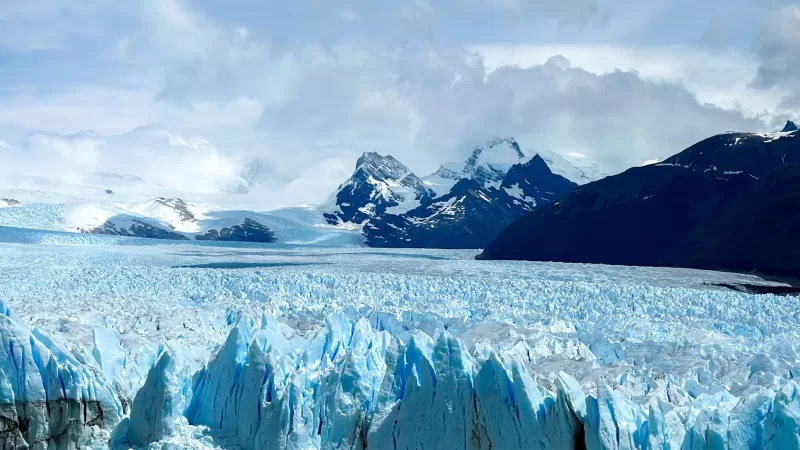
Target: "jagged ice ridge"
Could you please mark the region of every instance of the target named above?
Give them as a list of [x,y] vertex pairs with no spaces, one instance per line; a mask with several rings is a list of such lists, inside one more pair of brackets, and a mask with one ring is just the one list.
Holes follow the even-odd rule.
[[[464,448],[476,449],[591,448],[797,448],[800,402],[797,383],[789,380],[777,393],[761,388],[737,399],[724,391],[693,396],[667,378],[644,379],[652,393],[644,403],[599,381],[595,392],[584,392],[576,380],[562,371],[556,376],[553,391],[538,385],[526,367],[530,361],[502,354],[489,346],[477,346],[470,351],[463,341],[442,330],[433,337],[420,332],[392,333],[397,324],[383,316],[371,322],[339,315],[327,318],[323,328],[307,340],[286,333],[281,324],[265,315],[253,331],[248,317],[240,316],[216,357],[194,374],[180,368],[171,350],[163,348],[134,400],[130,413],[115,429],[109,443],[111,448],[143,447],[173,437],[192,425],[203,427],[205,433],[242,449],[294,448],[300,449],[369,448],[381,449]],[[16,414],[26,419],[34,436],[60,448],[79,444],[80,432],[67,442],[41,432],[75,425],[48,407],[46,416],[39,404],[95,405],[92,411],[100,417],[81,426],[115,425],[123,411],[101,372],[92,372],[91,365],[58,354],[58,347],[46,337],[30,337],[32,349],[27,352],[19,337],[8,344],[22,349],[10,378],[0,378],[4,393],[11,386],[17,386]],[[3,314],[2,329],[4,338],[22,328]],[[51,356],[46,369],[40,368],[42,353]],[[40,378],[25,373],[28,366],[40,370]],[[77,373],[75,382],[63,382],[63,375]],[[50,391],[51,382],[60,379],[61,390]],[[67,360],[60,374],[56,354]],[[11,405],[4,394],[2,408],[5,413]],[[80,410],[72,413],[80,424]]]

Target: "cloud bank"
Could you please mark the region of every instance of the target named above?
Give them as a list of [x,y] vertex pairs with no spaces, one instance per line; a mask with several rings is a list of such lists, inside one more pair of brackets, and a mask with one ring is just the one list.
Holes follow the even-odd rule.
[[[497,136],[515,136],[527,150],[546,149],[585,154],[614,171],[667,156],[709,135],[729,130],[760,131],[800,112],[800,64],[796,29],[800,21],[798,6],[779,2],[740,1],[725,8],[715,2],[694,7],[682,0],[674,0],[656,8],[623,8],[619,1],[574,0],[559,2],[504,0],[366,2],[355,0],[328,2],[313,0],[264,2],[234,1],[224,7],[212,1],[150,0],[121,4],[104,0],[79,2],[33,0],[21,8],[0,5],[0,41],[1,57],[18,70],[0,77],[0,138],[5,142],[0,163],[47,177],[65,166],[72,173],[131,172],[150,182],[190,192],[211,192],[247,184],[247,169],[259,164],[262,197],[279,196],[285,203],[321,201],[341,180],[362,150],[390,153],[423,175],[444,161],[463,158],[474,145]],[[747,17],[760,18],[751,22],[752,39],[726,35],[720,22],[735,26]],[[688,16],[681,34],[674,30],[679,18]],[[182,141],[177,144],[152,130],[159,130]]]

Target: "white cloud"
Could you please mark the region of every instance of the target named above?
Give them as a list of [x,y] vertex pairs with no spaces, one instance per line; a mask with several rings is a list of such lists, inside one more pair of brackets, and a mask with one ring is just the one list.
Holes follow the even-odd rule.
[[215,135],[215,130],[229,134],[251,129],[261,115],[261,107],[258,101],[243,97],[218,102],[198,101],[179,106],[154,100],[158,88],[126,88],[91,85],[76,85],[63,91],[53,92],[46,89],[28,89],[5,96],[0,96],[0,122],[31,130],[43,130],[63,134],[70,134],[89,129],[105,134],[121,134],[138,127],[156,123],[162,124],[170,128],[203,130],[203,134]]
[[771,11],[759,39],[758,54],[760,64],[757,75],[752,82],[755,87],[764,89],[775,88],[781,88],[788,91],[780,106],[782,111],[800,114],[800,31],[800,5],[790,4]]
[[91,35],[97,33],[102,24],[93,21],[85,22],[81,20],[92,16],[94,12],[102,7],[103,0],[90,0],[78,2],[73,2],[66,0],[26,0],[24,1],[7,1],[0,3],[0,47],[8,47],[16,50],[29,51],[47,49],[61,48],[68,36],[79,35]]
[[[558,148],[586,148],[618,169],[646,159],[671,154],[713,133],[734,129],[760,129],[762,122],[745,118],[739,111],[727,111],[702,103],[672,76],[654,77],[649,81],[636,72],[612,72],[597,74],[572,66],[565,57],[521,68],[502,67],[489,74],[480,55],[456,46],[437,46],[421,40],[398,45],[357,42],[330,46],[308,45],[298,48],[273,49],[267,44],[228,38],[214,41],[202,52],[206,57],[180,64],[167,73],[167,81],[158,98],[180,104],[188,99],[216,102],[222,97],[246,95],[261,99],[263,112],[258,126],[275,141],[304,146],[309,151],[324,146],[380,151],[414,161],[421,172],[431,169],[444,159],[461,157],[460,153],[482,140],[499,135],[514,135],[529,141],[531,145]],[[656,68],[655,57],[643,60]],[[226,36],[225,31],[210,32],[217,36]]]
[[47,133],[36,133],[29,137],[27,145],[32,153],[38,155],[40,160],[48,161],[58,159],[76,166],[85,166],[93,168],[97,165],[100,158],[100,149],[104,144],[102,137],[93,133],[84,133],[68,136],[63,136]]
[[697,96],[699,103],[710,103],[726,109],[741,109],[745,115],[754,116],[773,110],[784,94],[780,89],[761,90],[753,89],[750,84],[759,67],[758,56],[728,48],[717,49],[701,47],[693,48],[685,45],[660,47],[639,47],[605,44],[541,44],[537,45],[494,45],[478,46],[474,49],[484,57],[489,71],[505,66],[529,67],[544,63],[553,55],[563,55],[575,65],[594,73],[601,74],[617,71],[636,71],[644,80],[681,84]]
[[[255,157],[270,167],[268,188],[285,198],[307,201],[323,198],[363,150],[391,153],[422,174],[435,168],[442,160],[462,159],[474,144],[499,135],[514,135],[527,147],[579,152],[615,170],[669,155],[709,135],[726,130],[757,130],[786,114],[776,106],[787,94],[800,91],[792,54],[791,18],[775,16],[776,26],[762,37],[759,55],[751,55],[744,45],[723,46],[728,38],[718,30],[704,34],[715,46],[674,39],[695,33],[699,41],[722,3],[716,0],[699,6],[687,0],[675,0],[657,5],[587,0],[552,2],[540,0],[405,0],[397,2],[298,0],[219,3],[201,0],[145,0],[137,2],[33,0],[23,9],[0,6],[0,21],[10,22],[17,38],[0,30],[0,46],[36,61],[36,49],[51,48],[47,65],[60,64],[56,54],[68,61],[44,74],[41,64],[28,66],[0,92],[0,124],[47,132],[45,167],[55,167],[67,153],[76,156],[75,166],[106,171],[125,168],[142,171],[136,175],[205,191],[236,181],[239,171]],[[204,137],[208,145],[195,148],[190,140],[175,148],[158,140],[136,149],[149,157],[148,164],[120,159],[115,147],[129,130],[156,122],[175,134]],[[88,128],[104,134],[103,143],[93,147],[79,146],[73,135]],[[31,141],[0,132],[21,159],[30,158]],[[743,0],[730,5],[728,17],[739,21],[751,7]],[[187,159],[172,181],[168,175],[179,157]],[[80,27],[68,19],[77,17],[89,25]]]
[[220,188],[240,181],[239,173],[240,161],[234,156],[224,155],[211,143],[200,136],[179,134],[162,127],[150,126],[120,135],[103,135],[93,132],[83,132],[65,135],[37,132],[30,135],[20,144],[14,154],[2,156],[0,163],[4,168],[12,167],[15,175],[37,176],[74,183],[89,182],[97,172],[141,176],[150,187],[159,185],[169,189],[198,193],[218,193]]

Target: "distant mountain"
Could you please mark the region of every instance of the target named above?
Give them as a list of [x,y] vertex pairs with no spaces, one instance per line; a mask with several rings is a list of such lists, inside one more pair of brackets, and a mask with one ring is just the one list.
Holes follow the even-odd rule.
[[537,152],[545,161],[553,172],[562,176],[580,185],[586,184],[607,177],[612,173],[591,157],[577,152],[570,152],[562,154],[551,151],[538,150]]
[[[329,224],[362,228],[367,245],[385,247],[483,248],[500,231],[516,218],[540,205],[549,203],[578,185],[560,175],[554,174],[546,160],[538,155],[527,157],[513,138],[494,139],[484,145],[476,147],[464,162],[443,164],[435,173],[421,179],[393,157],[366,152],[358,160],[353,175],[334,192],[320,208]],[[579,178],[585,176],[557,154],[546,154],[551,163]]]
[[781,131],[784,132],[791,132],[800,130],[800,129],[796,123],[790,120],[789,120]]
[[[211,141],[189,130],[175,130],[157,124],[137,128],[125,133],[104,135],[93,131],[83,131],[72,134],[51,133],[32,130],[16,145],[29,156],[15,163],[19,168],[13,172],[14,178],[22,177],[48,179],[47,185],[25,183],[27,188],[51,191],[88,198],[94,191],[98,198],[104,198],[106,189],[120,195],[171,195],[178,192],[188,194],[209,194],[238,192],[239,184],[245,188],[258,182],[264,168],[252,163],[244,167],[239,167],[243,161],[217,148]],[[5,180],[7,186],[19,187],[25,179]],[[39,160],[48,160],[49,165],[35,164]],[[63,170],[53,171],[51,167],[58,167]]]
[[[498,187],[512,166],[528,162],[532,158],[523,151],[518,143],[514,138],[508,137],[493,140],[484,145],[476,147],[465,162],[453,162],[444,164],[433,174],[423,177],[424,183],[438,195],[445,194],[458,181],[462,179],[473,179],[484,188]],[[605,177],[607,173],[594,161],[584,155],[573,153],[567,156],[549,150],[537,150],[534,154],[539,155],[545,162],[552,172],[580,185]]]
[[264,225],[249,218],[245,218],[241,223],[227,227],[223,227],[219,230],[211,228],[205,234],[198,234],[195,238],[196,240],[211,241],[244,242],[251,242],[272,243],[276,241],[275,233]]
[[472,179],[478,184],[485,188],[495,185],[503,179],[510,168],[526,157],[521,150],[518,143],[512,138],[501,138],[489,142],[483,146],[476,147],[464,164],[452,163],[442,165],[431,177],[437,177],[441,179],[457,181],[463,179]]
[[[386,214],[371,221],[364,228],[367,245],[378,247],[477,248],[483,248],[502,230],[516,218],[540,205],[549,203],[577,186],[562,176],[553,174],[543,159],[537,155],[526,162],[512,165],[500,180],[481,177],[477,179],[462,178],[445,194],[435,198],[429,203],[402,214]],[[494,174],[488,171],[484,174]]]
[[110,218],[100,225],[96,227],[88,229],[80,229],[81,233],[127,236],[157,239],[176,240],[190,240],[187,236],[173,231],[168,227],[164,227],[162,223],[135,216],[122,214]]
[[258,158],[253,158],[243,165],[242,169],[239,174],[239,179],[221,188],[222,191],[237,194],[245,194],[249,193],[255,188],[266,183],[269,175],[274,172],[274,168],[272,164],[265,160]]
[[428,204],[399,215],[387,214],[367,224],[364,229],[367,245],[374,247],[452,248],[480,248],[487,243],[509,223],[519,216],[523,208],[514,204],[515,199],[497,189],[486,189],[473,179],[463,178],[457,182],[447,194],[438,197]]
[[76,226],[77,230],[83,233],[116,235],[173,240],[188,240],[253,242],[270,243],[276,241],[275,233],[265,225],[244,214],[225,213],[227,217],[220,219],[205,216],[203,210],[193,207],[180,198],[168,198],[161,197],[133,205],[123,210],[109,212],[93,210],[101,216],[102,223],[95,225]]
[[388,211],[400,213],[410,210],[430,202],[435,194],[426,187],[422,180],[413,173],[404,165],[391,156],[382,156],[373,152],[366,152],[357,161],[355,170],[351,177],[341,185],[321,207],[327,222],[333,225],[347,223],[360,225],[367,221],[381,216]]
[[145,183],[143,179],[134,175],[114,173],[101,172],[97,172],[86,178],[86,181],[95,182],[99,184],[103,184],[109,182],[114,183],[137,184]]
[[[796,171],[793,165],[800,162],[800,131],[783,131],[775,134],[727,133],[709,138],[660,163],[630,169],[622,173],[577,188],[556,202],[539,208],[515,221],[486,248],[480,257],[487,259],[515,259],[633,265],[660,265],[747,270],[751,269],[795,273],[800,242],[792,232],[795,222],[800,215],[800,204],[793,200]],[[741,241],[747,239],[762,244],[756,247]],[[770,237],[762,236],[747,237],[752,233],[769,233]]]
[[540,155],[536,154],[526,162],[513,165],[505,175],[500,185],[500,189],[520,202],[514,202],[524,209],[532,210],[536,206],[552,202],[565,193],[570,191],[578,185],[559,174],[554,174],[550,167]]

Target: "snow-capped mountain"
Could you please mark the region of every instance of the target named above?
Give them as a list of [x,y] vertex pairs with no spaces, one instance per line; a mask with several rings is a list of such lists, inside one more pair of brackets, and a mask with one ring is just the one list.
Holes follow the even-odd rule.
[[480,185],[484,187],[496,186],[505,176],[511,166],[518,163],[526,157],[516,140],[512,138],[500,138],[489,142],[485,145],[476,147],[468,159],[463,163],[445,163],[438,170],[424,180],[436,186],[449,184],[445,180],[449,180],[451,186],[461,179],[473,179]]
[[477,248],[483,248],[501,231],[516,218],[540,205],[549,203],[573,189],[576,184],[559,175],[553,174],[542,158],[537,155],[525,162],[512,165],[502,180],[489,182],[490,186],[484,186],[477,180],[463,177],[445,194],[437,197],[427,204],[402,214],[386,214],[373,220],[363,228],[368,245],[380,247]]
[[0,227],[10,227],[20,229],[33,229],[96,235],[107,235],[174,240],[183,240],[301,244],[320,244],[349,246],[362,244],[363,240],[358,232],[328,225],[317,208],[305,206],[292,207],[269,211],[253,211],[219,204],[189,201],[174,197],[156,197],[144,201],[127,199],[117,195],[110,195],[106,201],[36,197],[31,201],[8,207],[0,207]]
[[527,210],[531,210],[538,205],[553,202],[564,193],[573,189],[578,184],[554,172],[540,155],[536,154],[526,162],[513,165],[508,171],[501,183],[500,189],[510,196],[515,199],[514,204],[518,205]]
[[[88,211],[93,212],[92,216],[86,215],[87,208],[78,208],[72,214],[73,220],[83,220],[83,224],[77,225],[76,229],[83,233],[118,235],[159,239],[182,240],[194,239],[207,241],[276,242],[275,234],[266,226],[253,219],[254,214],[243,213],[239,215],[228,216],[224,221],[205,215],[210,212],[195,205],[191,205],[179,198],[166,198],[160,197],[115,211],[96,206],[89,207]],[[92,224],[92,221],[103,221],[99,224]]]
[[550,165],[555,166],[579,180],[585,181],[588,177],[555,153],[547,154],[550,163],[537,154],[532,157],[526,156],[512,137],[493,140],[475,148],[465,162],[444,164],[434,173],[421,179],[393,157],[366,152],[357,162],[355,172],[320,208],[331,225],[349,224],[362,229],[368,245],[386,247],[482,248],[512,220],[540,205],[553,201],[576,186],[575,182],[552,172]]
[[355,170],[351,177],[341,185],[320,208],[331,225],[347,223],[360,225],[369,220],[382,216],[386,212],[401,213],[415,208],[430,201],[434,193],[426,187],[422,180],[392,156],[383,156],[373,152],[365,152],[357,161]]
[[173,231],[162,223],[151,219],[127,214],[120,214],[110,218],[98,226],[91,228],[77,228],[81,233],[113,235],[156,239],[177,240],[190,240],[186,235]]
[[439,169],[432,174],[422,178],[425,184],[438,195],[443,195],[459,180],[466,178],[475,180],[485,188],[498,187],[512,166],[528,162],[533,155],[539,155],[545,162],[553,173],[561,176],[579,185],[600,179],[608,175],[594,160],[578,153],[570,153],[565,155],[549,150],[538,150],[526,153],[514,138],[508,137],[493,140],[481,146],[476,147],[464,162],[453,162],[442,164]]
[[238,194],[246,194],[251,192],[251,190],[266,183],[268,176],[274,169],[271,163],[259,158],[255,158],[245,163],[240,173],[240,179],[222,188],[223,191]]
[[558,153],[553,151],[545,150],[537,150],[537,152],[545,161],[553,172],[562,176],[580,185],[595,181],[609,176],[612,173],[592,158],[581,153],[575,152]]
[[21,204],[22,203],[17,200],[8,198],[0,198],[0,207],[17,206]]
[[482,256],[489,259],[513,259],[631,265],[651,265],[740,270],[800,275],[797,264],[800,206],[800,130],[768,133],[725,133],[708,138],[661,162],[631,169],[619,174],[579,187],[554,203],[538,209],[514,222],[487,247]]
[[147,237],[143,232],[136,232],[131,230],[131,224],[138,226],[146,224],[155,230],[162,230],[170,232],[176,239],[186,238],[183,233],[189,235],[201,232],[201,227],[198,218],[203,218],[203,209],[195,205],[191,205],[179,198],[158,197],[144,201],[109,203],[91,202],[75,204],[66,209],[64,216],[65,224],[79,231],[87,233],[127,235]]
[[524,207],[520,205],[521,200],[512,197],[497,189],[483,187],[474,180],[463,178],[457,182],[449,192],[436,198],[430,203],[412,210],[404,214],[387,214],[365,225],[364,232],[368,245],[375,247],[464,248],[480,248],[518,216]]
[[[697,172],[702,172],[721,178],[731,178],[741,174],[750,175],[756,178],[768,171],[785,162],[792,157],[792,151],[782,152],[773,149],[783,149],[787,143],[794,142],[798,135],[797,130],[766,133],[748,133],[732,132],[720,134],[702,141],[675,155],[654,165],[659,166],[678,166]],[[793,124],[789,121],[783,130],[790,129]]]

